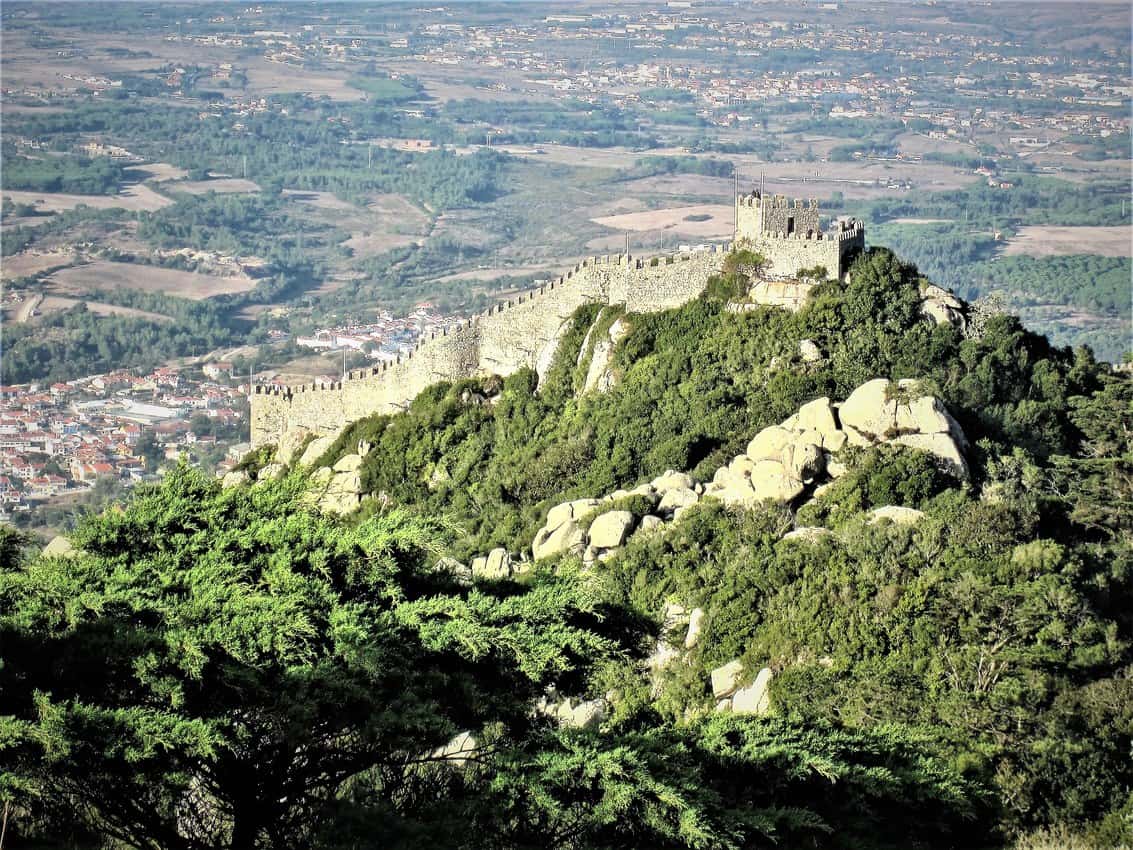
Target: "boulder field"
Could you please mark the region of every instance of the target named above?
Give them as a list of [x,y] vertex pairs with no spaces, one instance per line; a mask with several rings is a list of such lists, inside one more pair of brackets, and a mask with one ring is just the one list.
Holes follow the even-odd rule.
[[[677,518],[686,509],[710,497],[731,505],[753,506],[767,500],[794,505],[847,470],[840,456],[847,446],[901,445],[929,452],[948,471],[962,480],[969,474],[965,457],[967,443],[962,430],[939,399],[923,391],[917,381],[876,379],[860,385],[839,405],[824,396],[807,403],[783,422],[763,429],[750,441],[745,452],[717,470],[711,482],[702,485],[687,474],[671,470],[631,490],[619,490],[603,497],[572,500],[552,507],[531,545],[534,561],[567,552],[581,555],[585,564],[606,560],[634,534],[648,533]],[[912,509],[889,505],[874,512],[871,521],[915,522],[920,513]],[[799,528],[787,535],[792,538],[815,540],[830,532],[822,528]],[[629,501],[649,506],[645,513],[624,509]]]

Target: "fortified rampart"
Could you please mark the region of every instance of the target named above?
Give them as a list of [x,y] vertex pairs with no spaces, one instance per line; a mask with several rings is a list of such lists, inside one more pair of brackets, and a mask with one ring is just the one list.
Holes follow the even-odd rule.
[[[348,373],[341,382],[286,388],[256,386],[251,402],[251,442],[254,447],[307,433],[333,434],[352,421],[374,413],[392,413],[404,408],[424,389],[432,384],[484,374],[508,375],[524,367],[534,368],[540,376],[545,375],[572,314],[583,304],[624,305],[628,312],[647,313],[678,307],[700,296],[712,274],[720,270],[729,246],[716,246],[715,250],[641,260],[625,256],[590,257],[553,282],[500,303],[449,332],[424,341],[395,363]],[[823,266],[831,277],[842,277],[852,254],[864,248],[864,226],[858,221],[840,222],[828,233],[820,231],[818,204],[753,194],[736,198],[737,244],[760,252],[768,261],[765,279],[750,292],[754,302],[798,308],[813,283],[792,281],[800,270]]]
[[736,242],[763,255],[769,261],[764,273],[771,277],[793,278],[802,270],[823,266],[831,278],[841,278],[854,254],[865,249],[864,225],[857,220],[839,221],[832,230],[825,232],[821,229],[818,201],[790,200],[783,196],[764,196],[756,192],[749,195],[736,196],[735,202]]
[[280,440],[283,435],[304,432],[332,435],[350,422],[374,413],[392,413],[403,408],[430,384],[482,374],[508,375],[527,366],[542,374],[549,368],[559,341],[576,309],[586,303],[621,304],[630,312],[655,312],[683,305],[701,294],[710,276],[721,268],[726,250],[724,245],[713,250],[646,260],[614,256],[588,258],[555,281],[497,304],[461,325],[459,329],[425,340],[395,363],[348,373],[343,381],[286,388],[256,386],[251,402],[251,440],[253,447]]

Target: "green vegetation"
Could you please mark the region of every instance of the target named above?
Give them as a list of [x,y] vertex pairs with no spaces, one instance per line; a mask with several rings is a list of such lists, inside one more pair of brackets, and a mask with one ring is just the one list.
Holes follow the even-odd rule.
[[[651,316],[587,306],[576,313],[540,389],[532,372],[432,386],[402,414],[367,418],[345,430],[317,464],[326,466],[368,439],[361,480],[378,498],[349,518],[318,515],[308,505],[303,472],[228,490],[183,467],[118,510],[84,520],[75,535],[77,558],[26,560],[12,531],[0,531],[0,677],[1,795],[12,802],[18,837],[109,836],[136,847],[654,847],[998,848],[1035,829],[1093,849],[1128,842],[1133,732],[1133,383],[1094,362],[1087,352],[1053,348],[1006,315],[989,316],[969,337],[919,317],[920,275],[877,248],[857,260],[849,284],[824,283],[800,312],[725,310],[760,258],[735,255],[701,301]],[[706,479],[757,431],[819,394],[838,398],[873,376],[917,377],[947,402],[972,444],[969,481],[956,481],[923,452],[889,447],[845,452],[846,473],[793,517],[784,505],[732,510],[710,499],[586,573],[567,555],[503,580],[464,579],[442,556],[465,559],[499,544],[520,553],[552,503],[610,492],[673,467]],[[769,717],[715,713],[707,673],[732,658],[774,670]],[[652,684],[641,668],[668,603],[707,611],[696,647]],[[613,711],[592,729],[559,729],[531,708],[549,684],[579,700],[610,693]],[[620,319],[631,327],[613,354],[618,383],[606,393],[579,394],[594,348],[582,344]],[[923,510],[917,525],[868,524],[865,511],[891,503]],[[820,525],[829,533],[812,541],[782,541],[792,524]],[[473,733],[475,751],[445,754],[441,748],[463,730]],[[803,364],[796,355],[804,337],[827,353],[824,362]],[[248,462],[268,463],[270,447]]]
[[[995,290],[1012,292],[1014,301],[1026,305],[1048,303],[1069,304],[1089,311],[1117,316],[1128,315],[1130,282],[1133,278],[1133,262],[1128,258],[1118,258],[1093,255],[1069,255],[1048,257],[1008,256],[975,265],[968,290],[960,293],[968,299]],[[1083,287],[1082,281],[1088,281],[1091,285]]]
[[[579,343],[562,346],[538,393],[533,374],[523,371],[505,380],[499,401],[489,407],[460,401],[468,385],[491,396],[499,388],[475,382],[435,386],[417,398],[404,415],[364,418],[350,427],[322,461],[328,465],[362,438],[379,446],[363,461],[363,483],[368,489],[466,522],[472,536],[456,544],[461,556],[503,545],[515,552],[529,544],[548,506],[568,499],[613,491],[673,468],[690,470],[706,481],[723,461],[739,453],[758,429],[786,418],[802,403],[821,394],[843,399],[857,385],[878,375],[925,378],[937,386],[973,441],[986,437],[1002,451],[1015,444],[1042,458],[1068,451],[1078,437],[1061,412],[1068,397],[1091,392],[1102,369],[1085,353],[1054,349],[1043,338],[1024,332],[1013,318],[994,317],[981,338],[965,339],[951,327],[930,327],[920,319],[918,274],[885,250],[874,250],[856,264],[850,285],[825,284],[809,308],[796,314],[765,308],[738,315],[725,311],[724,302],[747,290],[740,279],[759,258],[734,259],[735,273],[711,283],[706,299],[667,313],[629,316],[630,333],[616,351],[614,368],[623,379],[610,393],[575,398],[588,360],[576,366],[578,347],[590,320],[582,312],[574,329]],[[796,360],[799,340],[812,339],[829,355],[826,364],[803,371],[771,365]]]
[[366,93],[369,101],[374,102],[398,102],[415,99],[422,94],[422,88],[418,82],[410,78],[393,79],[387,75],[380,74],[372,69],[354,76],[347,82],[350,86]]
[[5,189],[41,192],[104,195],[114,195],[120,190],[124,177],[123,167],[106,157],[90,158],[71,156],[62,156],[45,153],[35,157],[19,155],[8,145],[4,145],[2,162],[3,182]]
[[681,174],[692,174],[722,177],[731,177],[734,172],[734,164],[728,161],[691,156],[649,156],[637,160],[633,169],[626,173],[626,179],[658,175]]
[[[178,106],[156,106],[134,102],[86,105],[55,115],[21,114],[10,121],[11,132],[50,139],[64,146],[95,132],[130,145],[135,152],[194,171],[221,170],[244,174],[265,186],[332,191],[351,201],[370,192],[401,192],[436,209],[465,205],[492,195],[501,157],[484,151],[468,158],[441,151],[414,154],[350,143],[388,133],[391,114],[367,104],[356,108],[356,120],[342,121],[344,108],[295,96],[278,100],[276,110],[244,116],[240,133],[234,135],[224,123]],[[289,104],[286,115],[280,109],[280,101]]]
[[[1060,340],[1091,345],[1101,358],[1117,363],[1128,346],[1128,283],[1131,267],[1128,259],[1085,255],[1041,257],[999,256],[995,232],[1008,236],[1020,225],[1111,226],[1122,224],[1122,202],[1130,203],[1127,184],[1102,182],[1081,185],[1049,178],[1010,176],[1015,188],[1003,189],[980,182],[962,190],[874,201],[864,209],[870,243],[887,245],[916,264],[929,278],[971,300],[998,290],[1007,293],[1009,305],[1020,311],[1037,304],[1066,305],[1118,320],[1104,325],[1049,322],[1036,315],[1033,326]],[[926,218],[931,224],[894,224],[893,218]]]
[[48,315],[36,324],[15,324],[5,327],[5,347],[0,380],[6,383],[22,383],[30,381],[61,381],[122,368],[152,368],[174,357],[199,354],[234,341],[233,332],[224,323],[220,309],[212,303],[134,292],[122,299],[141,309],[158,307],[173,319],[168,322],[125,316],[95,316],[82,302],[66,310]]
[[[981,807],[974,786],[903,731],[850,732],[828,725],[723,717],[683,724],[624,722],[600,731],[560,731],[530,711],[547,684],[576,692],[636,646],[642,623],[597,598],[595,585],[573,569],[535,575],[523,585],[460,584],[447,570],[433,568],[440,529],[397,510],[352,525],[306,508],[299,477],[228,491],[183,466],[118,510],[89,520],[74,534],[75,557],[24,559],[19,535],[0,527],[0,689],[6,714],[0,721],[0,791],[12,840],[113,841],[124,846],[163,848],[522,847],[749,847],[775,840],[848,848],[946,847],[972,830]],[[475,739],[446,751],[446,743],[470,729]]]
[[962,222],[987,230],[1004,227],[1024,221],[1029,225],[1106,226],[1122,223],[1122,201],[1129,199],[1129,185],[1118,182],[1098,182],[1078,184],[1052,178],[1021,175],[1011,175],[1000,178],[1013,184],[1013,188],[1005,189],[979,181],[964,189],[924,194],[911,193],[901,198],[874,201],[866,207],[862,216],[868,222],[881,222],[898,217],[936,218]]

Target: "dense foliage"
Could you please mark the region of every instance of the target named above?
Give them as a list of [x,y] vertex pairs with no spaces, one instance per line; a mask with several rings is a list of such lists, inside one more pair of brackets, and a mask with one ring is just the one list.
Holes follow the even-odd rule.
[[117,194],[124,177],[122,166],[106,157],[93,158],[44,155],[35,158],[16,154],[5,145],[2,164],[4,189],[39,192],[56,192],[97,195]]
[[[1009,190],[979,182],[963,189],[879,200],[853,212],[865,216],[870,243],[890,246],[938,283],[971,300],[996,292],[1004,294],[1009,307],[1023,315],[1029,326],[1040,329],[1058,343],[1089,344],[1102,359],[1119,363],[1129,346],[1128,288],[1130,260],[1090,254],[1092,239],[1083,238],[1077,255],[1033,256],[1003,255],[1004,244],[1022,226],[1112,227],[1126,221],[1127,184],[1098,181],[1083,185],[1044,177],[1011,175]],[[1027,236],[1041,249],[1042,232]],[[1054,313],[1033,309],[1038,305],[1058,306]],[[1094,315],[1068,317],[1069,311],[1085,311]]]
[[[757,429],[784,419],[802,403],[821,394],[840,400],[865,381],[878,376],[926,378],[952,407],[972,441],[988,438],[995,452],[1017,445],[1040,457],[1071,451],[1079,434],[1064,415],[1067,398],[1093,391],[1103,370],[1086,352],[1055,349],[1007,316],[994,316],[980,337],[965,338],[956,328],[926,324],[920,316],[918,273],[885,250],[874,250],[855,265],[851,284],[822,286],[810,306],[797,314],[769,308],[738,314],[726,311],[724,299],[736,288],[718,280],[708,291],[721,293],[667,313],[629,316],[630,333],[616,351],[613,367],[622,380],[610,393],[577,396],[589,362],[576,363],[579,346],[596,308],[581,312],[538,392],[534,375],[523,371],[507,379],[497,403],[489,406],[462,401],[467,385],[437,385],[420,396],[403,416],[362,419],[347,430],[325,461],[364,438],[380,446],[363,461],[363,484],[402,503],[451,514],[470,524],[467,552],[503,545],[515,551],[529,543],[547,507],[564,499],[608,492],[672,469],[688,469],[706,480],[721,463],[740,453]],[[801,339],[812,339],[829,355],[822,364],[800,366],[798,345]],[[475,389],[496,393],[490,383]]]
[[[926,321],[920,312],[922,277],[888,251],[872,249],[854,263],[849,282],[819,285],[802,311],[729,312],[759,257],[734,255],[698,302],[650,316],[592,304],[576,312],[541,383],[532,371],[432,386],[401,413],[353,423],[317,463],[327,466],[368,440],[360,477],[373,498],[348,519],[321,515],[310,508],[302,473],[226,490],[183,468],[121,509],[89,520],[76,532],[77,558],[25,560],[10,532],[0,537],[0,738],[6,757],[0,792],[13,801],[21,835],[111,835],[135,847],[474,847],[529,848],[1002,847],[1021,832],[1051,829],[1085,847],[1112,847],[1133,838],[1133,382],[1095,362],[1087,350],[1057,349],[1007,315],[978,314],[967,331]],[[729,508],[709,499],[587,572],[568,555],[524,567],[512,580],[471,579],[452,563],[503,545],[519,558],[551,505],[572,497],[599,496],[674,467],[706,480],[763,428],[820,394],[839,399],[873,377],[916,378],[945,401],[969,438],[971,477],[961,482],[921,452],[889,446],[843,452],[847,472],[807,504]],[[731,659],[773,671],[769,717],[717,714],[708,672]],[[593,729],[560,729],[532,707],[552,683],[560,694],[610,699],[610,714]],[[705,610],[700,638],[678,663],[651,677],[641,659],[658,636],[684,646],[683,626],[662,626],[671,604]],[[630,329],[613,350],[609,391],[581,393],[597,344],[618,319]],[[886,504],[921,509],[917,524],[870,523],[867,511]],[[821,348],[821,362],[802,361],[801,339]],[[821,528],[807,539],[782,539],[794,525]],[[460,752],[442,749],[461,731],[473,734]]]
[[126,300],[137,306],[159,307],[168,319],[119,315],[101,316],[94,313],[83,303],[45,317],[37,324],[15,324],[5,328],[5,347],[0,380],[6,383],[70,380],[85,375],[96,374],[124,367],[152,368],[172,358],[203,353],[235,339],[231,330],[226,326],[216,305],[145,293],[137,293],[117,300]]
[[640,627],[596,596],[596,583],[569,569],[532,575],[524,584],[467,584],[434,565],[439,529],[396,510],[354,525],[307,508],[300,477],[224,491],[197,472],[178,467],[160,488],[141,493],[124,508],[90,520],[73,535],[79,553],[24,561],[18,536],[0,531],[0,693],[6,714],[0,718],[0,790],[16,839],[70,835],[69,842],[101,839],[139,848],[464,847],[765,847],[778,840],[837,847],[946,847],[978,823],[976,790],[912,737],[895,729],[864,733],[750,718],[720,718],[678,727],[640,716],[597,732],[558,731],[531,708],[545,684],[584,689],[592,670],[633,650]]

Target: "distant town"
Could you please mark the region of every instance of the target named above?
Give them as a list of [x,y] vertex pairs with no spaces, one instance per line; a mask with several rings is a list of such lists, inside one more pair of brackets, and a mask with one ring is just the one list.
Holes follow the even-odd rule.
[[[63,382],[0,386],[0,520],[7,520],[34,507],[89,492],[100,479],[112,479],[125,488],[160,476],[163,465],[183,458],[213,468],[222,476],[247,452],[247,412],[250,387],[256,383],[291,383],[276,370],[238,374],[232,361],[212,360],[201,365],[157,368],[146,373],[123,370]],[[418,340],[457,326],[465,317],[439,314],[432,304],[421,303],[408,316],[397,318],[382,310],[374,321],[353,323],[291,338],[278,334],[275,339],[318,352],[365,358],[371,363],[392,362],[413,348]],[[341,379],[342,369],[315,377],[314,382],[329,383]]]

